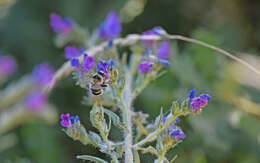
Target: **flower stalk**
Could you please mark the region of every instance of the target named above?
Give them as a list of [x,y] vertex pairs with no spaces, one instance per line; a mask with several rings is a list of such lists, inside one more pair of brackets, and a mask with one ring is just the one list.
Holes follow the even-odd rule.
[[[128,37],[114,39],[113,42],[114,46],[129,46],[134,44],[141,40],[150,40],[157,41],[165,39],[176,40],[180,40],[199,45],[203,46],[218,52],[238,62],[246,67],[258,75],[260,75],[260,70],[257,69],[251,65],[247,62],[224,50],[213,45],[194,39],[190,38],[180,35],[172,35],[168,34],[160,35],[145,35],[131,34],[127,36]],[[57,70],[51,82],[45,88],[45,92],[50,92],[54,87],[57,82],[58,81],[67,76],[72,72],[73,68],[73,66],[72,68],[69,61],[62,65],[60,69]],[[90,56],[94,56],[103,51],[107,46],[109,41],[105,41],[99,45],[88,49],[83,53],[87,53]],[[82,56],[78,57],[80,61],[81,62],[82,62],[84,58],[83,54]]]
[[170,117],[165,123],[165,124],[160,127],[155,131],[146,136],[146,137],[134,145],[133,144],[133,148],[137,148],[140,147],[145,144],[153,140],[168,126],[178,117],[186,114],[182,112],[178,112],[174,114],[172,114],[174,115]]

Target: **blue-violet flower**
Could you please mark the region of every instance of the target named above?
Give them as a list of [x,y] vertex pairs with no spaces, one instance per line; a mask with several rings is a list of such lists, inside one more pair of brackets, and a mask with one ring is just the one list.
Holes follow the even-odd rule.
[[52,79],[54,74],[54,70],[52,66],[51,66],[47,63],[43,63],[41,64],[36,66],[33,71],[32,74],[32,78],[35,83],[41,86],[47,85]]
[[29,110],[37,112],[38,111],[44,107],[47,101],[47,99],[46,95],[39,90],[32,92],[26,97],[25,101],[26,105]]
[[161,59],[167,59],[170,55],[172,52],[171,48],[170,47],[170,42],[169,40],[165,40],[157,50],[158,57]]
[[88,72],[94,67],[95,67],[95,58],[92,56],[88,56],[86,53],[84,56],[83,65],[84,69]]
[[74,22],[69,18],[63,18],[57,14],[56,13],[52,13],[50,16],[50,25],[54,32],[63,34],[64,35],[65,35],[71,32],[74,26]]
[[99,36],[104,39],[106,40],[115,38],[116,37],[120,34],[122,29],[120,20],[117,13],[113,11],[109,13],[106,18],[102,23],[99,28]]
[[[143,43],[149,48],[151,48],[154,44],[156,41],[154,40],[142,40]],[[149,30],[148,30],[144,32],[143,31],[143,35],[158,35],[157,31],[156,33],[153,29]]]
[[100,61],[98,65],[97,66],[96,70],[99,71],[101,71],[105,73],[106,74],[106,78],[108,79],[110,75],[109,72],[113,69],[114,63],[115,62],[111,59],[110,59],[106,62]]
[[80,66],[80,62],[78,58],[74,58],[70,60],[72,68],[73,67],[79,67]]
[[0,56],[0,75],[10,75],[15,72],[16,68],[17,68],[17,64],[15,59],[13,57],[9,56]]
[[190,105],[194,112],[194,113],[198,113],[201,112],[202,108],[206,106],[208,103],[208,102],[211,98],[211,96],[207,94],[203,94],[198,97],[196,97],[192,98],[191,103]]
[[181,140],[186,138],[186,134],[181,130],[177,128],[176,128],[172,129],[172,130],[170,134],[171,137],[177,139],[177,140]]
[[70,59],[75,58],[79,56],[80,56],[81,52],[81,51],[74,46],[67,46],[65,49],[65,51],[66,59]]
[[148,72],[152,71],[152,70],[154,63],[150,61],[144,61],[140,63],[138,67],[138,70],[142,73]]
[[196,95],[196,91],[198,91],[194,88],[193,88],[188,95],[189,99],[192,100]]
[[79,117],[77,114],[76,116],[72,116],[71,115],[70,120],[72,127],[76,125],[80,125]]

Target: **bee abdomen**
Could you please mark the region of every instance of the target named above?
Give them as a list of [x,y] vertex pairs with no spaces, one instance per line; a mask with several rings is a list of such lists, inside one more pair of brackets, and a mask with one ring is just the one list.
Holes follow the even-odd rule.
[[103,93],[103,91],[99,91],[101,92],[92,92],[93,95],[98,96],[102,95]]
[[90,89],[93,95],[97,95],[95,96],[102,95],[103,94],[103,90],[101,86],[95,84],[93,85],[92,85]]
[[108,84],[103,84],[105,83],[101,84],[101,87],[108,87]]
[[103,71],[99,71],[97,74],[101,75],[104,79],[106,77],[104,72]]

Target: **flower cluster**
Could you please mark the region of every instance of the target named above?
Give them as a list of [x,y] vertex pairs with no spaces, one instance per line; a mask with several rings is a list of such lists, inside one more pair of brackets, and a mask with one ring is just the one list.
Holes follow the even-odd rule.
[[[121,58],[121,48],[113,47],[116,44],[121,43],[120,39],[116,40],[114,38],[118,37],[122,30],[121,22],[116,12],[110,12],[98,28],[98,37],[94,34],[92,40],[84,40],[84,45],[89,44],[94,44],[102,39],[107,41],[93,50],[89,50],[89,55],[81,49],[74,46],[66,46],[65,51],[66,59],[70,60],[71,66],[75,68],[76,72],[72,74],[78,79],[77,84],[84,88],[88,88],[96,98],[91,98],[87,101],[94,104],[90,114],[90,121],[95,128],[99,130],[99,134],[91,131],[87,132],[83,125],[81,124],[78,116],[72,116],[68,113],[60,115],[61,120],[60,125],[66,128],[65,132],[74,140],[78,140],[85,144],[91,144],[100,149],[100,151],[111,156],[113,162],[118,163],[122,156],[114,151],[125,151],[125,159],[128,159],[128,154],[132,155],[131,152],[133,148],[140,147],[144,150],[147,150],[141,146],[156,139],[157,141],[156,147],[150,147],[151,150],[147,151],[159,156],[158,162],[163,162],[166,160],[165,153],[186,138],[186,135],[179,126],[180,117],[193,113],[199,113],[207,104],[211,97],[207,94],[202,94],[196,97],[196,89],[191,90],[188,96],[189,98],[180,103],[174,102],[167,116],[162,116],[163,113],[155,119],[153,123],[146,123],[146,118],[145,114],[141,114],[132,119],[131,112],[129,112],[132,102],[153,79],[156,79],[160,73],[162,68],[170,65],[169,59],[172,52],[170,41],[165,37],[160,37],[165,39],[161,41],[157,39],[153,40],[143,40],[137,43],[141,44],[131,46],[130,49],[135,55],[128,57],[128,53]],[[51,14],[51,25],[55,32],[65,33],[72,30],[72,26],[67,26],[66,20],[55,14]],[[123,145],[114,143],[108,139],[112,121],[115,127],[124,130],[126,136]],[[47,74],[51,74],[46,65],[34,70],[33,76],[37,82],[48,83],[49,79]],[[35,96],[27,99],[28,107],[37,110],[46,100],[36,92]],[[167,36],[166,31],[159,27],[156,27],[143,33],[143,35],[148,35],[163,36]],[[112,111],[106,107],[119,107],[123,113],[122,118]],[[128,122],[134,121],[136,125],[136,139],[131,135],[133,128]],[[124,67],[123,72],[114,68],[115,64],[119,67]],[[136,140],[135,144],[128,142],[128,138]],[[73,30],[77,33],[78,27]],[[110,120],[108,125],[107,122],[108,116]],[[96,58],[91,54],[97,54]],[[134,75],[129,79],[128,75]],[[110,59],[114,57],[115,61]],[[100,94],[104,96],[99,98]],[[124,63],[128,65],[120,65]],[[104,58],[109,59],[104,61]]]
[[[169,58],[172,51],[170,47],[170,41],[168,40],[166,40],[161,43],[161,44],[157,49],[156,51],[157,55],[156,61],[164,66],[169,66],[171,65],[167,58]],[[152,61],[144,61],[142,62],[141,62],[138,68],[138,70],[142,73],[148,72],[153,70],[152,69],[154,62]],[[150,51],[150,53],[147,54],[150,55],[152,50],[150,49],[154,49],[156,47],[154,46],[156,42],[155,40],[142,40],[142,41],[148,49],[148,51]],[[152,29],[144,32],[143,35],[160,35],[160,33],[158,33],[158,31],[157,27],[156,27]]]
[[203,107],[205,107],[208,103],[208,102],[211,98],[211,96],[207,94],[201,94],[200,96],[196,97],[196,89],[192,89],[190,93],[189,92],[188,96],[191,102],[190,103],[191,108],[193,109],[194,113],[200,113]]
[[114,63],[115,62],[111,59],[110,59],[106,62],[102,61],[101,60],[97,66],[96,70],[99,71],[101,71],[105,73],[106,77],[106,79],[108,79],[110,75],[109,72],[113,69]]
[[176,127],[175,129],[174,127],[170,133],[170,136],[175,139],[180,140],[181,140],[186,138],[186,134],[179,128]]
[[93,56],[89,56],[86,54],[84,55],[83,66],[86,72],[87,71],[88,72],[95,67],[96,63],[95,65],[95,58]]
[[82,66],[79,60],[79,58],[73,58],[69,61],[71,61],[71,66],[73,67],[75,67],[79,70],[77,71],[81,71],[81,67],[82,68],[87,72],[91,71],[95,66],[96,65],[95,62],[95,57],[91,56],[89,56],[86,54],[84,54],[84,56]]
[[65,49],[65,53],[66,59],[69,59],[71,63],[72,68],[73,67],[78,67],[79,69],[80,65],[80,62],[78,58],[83,52],[84,54],[85,48],[83,47],[77,48],[74,46],[67,46]]
[[[172,122],[175,124],[169,124],[171,125],[167,126],[167,129],[170,130],[170,137],[178,140],[185,139],[186,137],[185,133],[178,127],[177,126],[176,124],[180,122],[180,118],[178,117]],[[162,124],[164,125],[166,122],[168,118],[169,117],[163,116],[162,117]]]
[[72,31],[74,26],[74,22],[69,18],[63,18],[59,15],[55,13],[52,13],[50,16],[50,25],[54,32],[59,33],[64,35],[68,34]]
[[106,40],[115,38],[116,37],[120,34],[122,29],[120,20],[116,12],[112,11],[113,12],[110,12],[106,18],[102,23],[99,28],[99,35],[101,38]]
[[66,114],[61,114],[60,119],[61,117],[61,123],[60,121],[61,126],[66,127],[64,128],[69,128],[73,127],[77,125],[78,127],[80,124],[79,118],[76,114],[76,116],[70,116],[70,114],[68,113]]
[[65,49],[66,60],[67,59],[72,59],[77,57],[81,55],[85,50],[85,48],[83,47],[79,48],[79,49],[74,46],[67,46]]
[[15,72],[16,68],[17,68],[17,64],[15,59],[13,57],[9,56],[1,56],[0,54],[0,76],[5,76],[10,75]]

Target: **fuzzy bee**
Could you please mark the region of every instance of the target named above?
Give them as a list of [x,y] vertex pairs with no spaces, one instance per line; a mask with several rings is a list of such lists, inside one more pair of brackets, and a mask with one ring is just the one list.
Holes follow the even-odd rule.
[[100,71],[96,73],[92,76],[92,80],[91,84],[90,89],[93,95],[98,96],[102,95],[104,91],[103,88],[104,90],[104,88],[109,86],[108,81],[106,78],[105,73],[101,71]]

